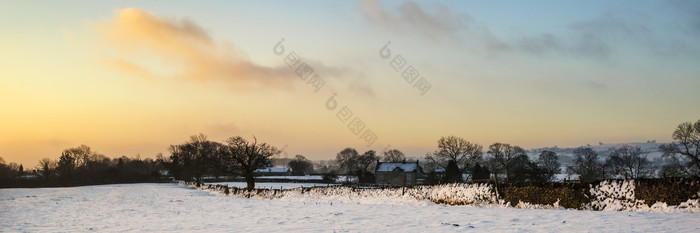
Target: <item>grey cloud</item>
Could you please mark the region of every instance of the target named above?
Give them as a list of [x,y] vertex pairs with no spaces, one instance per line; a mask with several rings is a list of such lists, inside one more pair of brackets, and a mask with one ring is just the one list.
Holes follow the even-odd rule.
[[423,37],[435,40],[452,39],[458,39],[460,31],[468,28],[470,17],[461,17],[455,14],[449,9],[443,5],[435,4],[430,11],[425,10],[424,7],[412,1],[408,1],[399,6],[396,13],[389,12],[378,0],[361,0],[358,5],[358,9],[371,24],[378,25],[385,29],[406,34],[414,34]]

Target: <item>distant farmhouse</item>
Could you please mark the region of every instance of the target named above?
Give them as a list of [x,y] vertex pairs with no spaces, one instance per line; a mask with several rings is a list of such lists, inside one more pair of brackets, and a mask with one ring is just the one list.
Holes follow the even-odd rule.
[[270,168],[258,169],[253,172],[255,176],[290,176],[291,172],[290,168],[288,168],[268,167]]
[[425,177],[423,170],[417,161],[413,163],[409,163],[405,162],[378,162],[375,170],[376,182],[378,185],[395,186],[413,186],[418,184],[422,184]]

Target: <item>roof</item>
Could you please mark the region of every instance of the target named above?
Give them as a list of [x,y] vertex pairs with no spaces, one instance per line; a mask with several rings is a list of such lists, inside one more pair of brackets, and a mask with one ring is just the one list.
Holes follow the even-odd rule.
[[260,173],[282,173],[289,172],[290,170],[290,168],[286,168],[270,167],[271,168],[258,169],[253,172]]
[[[386,162],[382,162],[377,165],[376,171],[379,172],[390,172],[397,168],[399,168],[405,172],[413,172],[420,168],[418,164],[416,163],[398,163]],[[422,170],[418,170],[419,173]]]

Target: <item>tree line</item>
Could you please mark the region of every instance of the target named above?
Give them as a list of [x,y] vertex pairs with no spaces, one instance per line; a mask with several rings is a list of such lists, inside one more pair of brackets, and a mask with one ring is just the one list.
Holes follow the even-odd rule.
[[[536,159],[531,160],[523,148],[505,143],[493,143],[485,150],[483,146],[455,136],[445,136],[437,140],[437,150],[423,157],[423,164],[426,169],[427,177],[425,182],[429,184],[465,181],[462,175],[467,175],[473,180],[487,180],[493,177],[503,177],[502,182],[546,182],[553,181],[556,175],[562,172],[559,157],[555,151],[544,150],[539,153]],[[596,151],[589,147],[581,147],[573,150],[573,163],[565,168],[567,173],[577,175],[580,181],[592,181],[606,179],[626,178],[681,177],[700,176],[700,119],[695,123],[681,123],[673,132],[673,142],[658,146],[663,158],[667,158],[670,162],[666,164],[655,164],[647,158],[646,153],[639,146],[625,145],[615,149],[605,159]],[[360,154],[354,148],[345,148],[336,155],[336,162],[339,166],[339,170],[345,174],[358,176],[360,183],[371,183],[374,175],[367,171],[379,158],[373,150]],[[404,154],[398,150],[394,149],[384,152],[384,162],[405,162]]]
[[42,158],[32,172],[25,171],[22,165],[17,166],[14,162],[6,165],[0,157],[0,187],[28,187],[51,186],[66,186],[100,184],[144,182],[155,182],[161,180],[161,163],[149,158],[141,159],[138,155],[135,159],[124,156],[116,158],[110,158],[94,151],[86,145],[65,149],[57,159]]
[[[24,178],[29,173],[19,164],[6,162],[0,156],[0,186],[58,186],[115,183],[161,181],[164,177],[163,170],[170,176],[179,180],[193,181],[200,185],[204,176],[238,176],[244,178],[250,191],[255,187],[255,170],[271,166],[271,159],[282,151],[269,144],[258,142],[256,138],[248,140],[239,136],[231,137],[221,142],[210,141],[204,134],[198,134],[183,143],[169,146],[169,156],[158,154],[155,159],[122,157],[110,158],[94,151],[86,145],[65,149],[57,160],[42,158],[33,172],[34,179]],[[437,140],[437,150],[424,156],[421,162],[427,173],[426,183],[462,182],[465,174],[473,180],[485,180],[493,177],[502,178],[504,182],[550,182],[562,171],[558,153],[544,149],[532,161],[523,148],[505,143],[494,143],[486,147],[455,136],[445,136]],[[673,142],[659,146],[659,150],[670,162],[661,166],[650,161],[639,146],[626,145],[615,149],[603,160],[601,155],[590,147],[581,147],[573,150],[573,162],[565,168],[567,173],[580,175],[581,180],[590,181],[608,178],[620,178],[681,177],[700,176],[700,120],[694,123],[681,123],[673,132]],[[309,174],[315,171],[327,174],[328,182],[338,173],[357,176],[361,183],[374,183],[373,167],[381,160],[387,162],[406,162],[406,154],[396,149],[388,150],[379,155],[373,149],[361,153],[353,148],[346,148],[337,153],[334,160],[321,166],[299,155],[287,163],[295,175]]]

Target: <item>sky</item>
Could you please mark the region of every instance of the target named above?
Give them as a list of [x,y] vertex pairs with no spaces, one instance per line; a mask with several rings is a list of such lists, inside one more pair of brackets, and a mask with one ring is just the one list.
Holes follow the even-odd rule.
[[453,135],[487,146],[497,141],[532,148],[551,146],[574,147],[589,144],[652,141],[669,142],[675,126],[700,119],[700,2],[696,1],[306,1],[8,1],[0,0],[0,158],[32,168],[43,157],[56,159],[64,149],[84,144],[109,157],[126,156],[154,157],[158,153],[168,154],[167,146],[185,142],[190,135],[201,133],[218,142],[235,135],[266,142],[283,149],[282,158],[300,154],[312,159],[332,159],[342,148],[353,147],[359,151],[399,149],[411,157],[420,157],[435,150],[439,137]]

